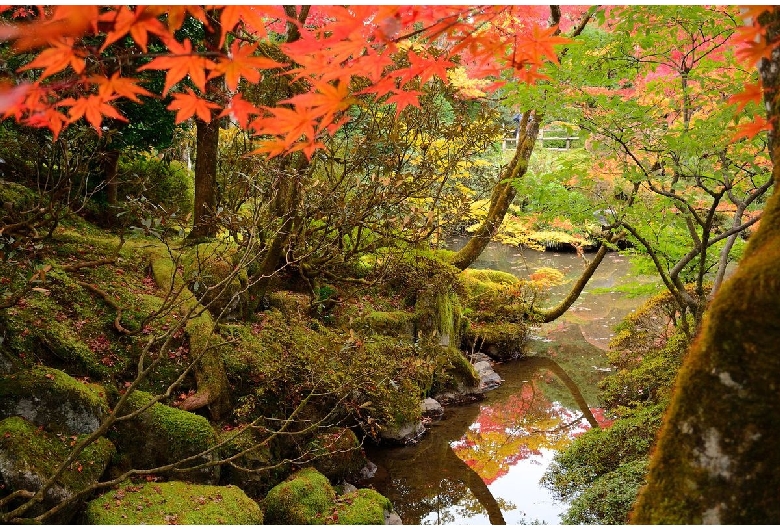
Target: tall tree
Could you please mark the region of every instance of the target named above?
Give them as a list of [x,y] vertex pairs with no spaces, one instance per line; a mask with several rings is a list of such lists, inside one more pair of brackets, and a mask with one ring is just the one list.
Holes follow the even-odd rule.
[[[676,382],[676,388],[653,454],[646,488],[641,492],[631,521],[641,524],[754,524],[774,522],[780,518],[780,506],[778,502],[780,457],[774,445],[780,430],[780,412],[777,407],[777,390],[780,386],[780,359],[777,354],[780,283],[777,276],[780,268],[780,196],[776,190],[767,203],[759,229],[750,240],[744,257],[734,275],[724,283],[708,310],[699,336],[689,352]],[[780,9],[760,7],[753,10],[753,17],[764,11],[747,31],[746,55],[759,61],[767,119],[758,121],[754,131],[768,123],[775,127],[770,136],[774,183],[780,180],[780,136],[776,133],[780,109],[777,95],[780,88],[780,49],[776,45],[780,32]]]

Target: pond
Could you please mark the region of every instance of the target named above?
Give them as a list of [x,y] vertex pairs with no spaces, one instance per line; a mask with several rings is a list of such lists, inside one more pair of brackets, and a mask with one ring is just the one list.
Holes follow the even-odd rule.
[[[504,381],[498,389],[488,392],[483,401],[458,407],[448,407],[443,418],[429,425],[429,431],[417,445],[394,448],[366,447],[367,457],[378,466],[377,475],[368,483],[390,499],[405,524],[560,524],[560,515],[568,508],[539,482],[556,453],[592,426],[610,424],[597,401],[597,383],[609,370],[605,353],[614,326],[642,301],[608,289],[630,282],[651,282],[655,279],[631,277],[628,259],[610,252],[580,298],[563,318],[538,328],[528,345],[528,357],[494,366]],[[565,273],[568,279],[576,278],[583,267],[583,260],[574,253],[536,252],[491,243],[473,267],[497,269],[526,277],[540,267],[553,267]],[[567,284],[552,292],[551,305],[567,292]],[[454,240],[451,247],[457,250],[464,240]]]

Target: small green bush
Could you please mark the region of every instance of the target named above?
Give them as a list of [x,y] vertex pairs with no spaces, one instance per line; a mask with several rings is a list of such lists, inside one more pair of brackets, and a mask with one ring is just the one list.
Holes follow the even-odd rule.
[[181,212],[188,212],[192,210],[194,195],[194,179],[191,173],[179,162],[168,163],[153,157],[140,154],[124,155],[120,160],[118,165],[117,178],[120,184],[119,191],[120,201],[127,196],[134,197],[144,196],[147,200],[168,210],[177,209]]

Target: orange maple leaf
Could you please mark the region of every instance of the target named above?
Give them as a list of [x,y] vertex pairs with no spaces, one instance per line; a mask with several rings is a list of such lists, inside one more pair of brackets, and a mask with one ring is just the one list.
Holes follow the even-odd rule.
[[177,110],[176,119],[176,124],[182,123],[191,117],[196,116],[205,122],[210,122],[212,119],[211,109],[218,109],[219,105],[199,97],[191,89],[187,88],[187,93],[175,93],[173,96],[174,100],[167,108],[170,110]]
[[269,115],[265,117],[255,119],[250,126],[258,135],[284,136],[284,141],[288,149],[302,138],[312,139],[316,136],[315,125],[317,117],[310,108],[302,107],[294,109],[279,107],[277,108],[265,108]]
[[128,120],[123,116],[100,95],[90,95],[86,97],[76,99],[72,98],[68,98],[58,103],[58,106],[69,106],[68,119],[69,123],[73,123],[83,117],[84,117],[101,136],[102,132],[101,127],[103,116],[123,121]]
[[18,107],[24,100],[30,88],[30,84],[21,84],[11,88],[9,88],[5,85],[0,85],[0,114],[4,118],[14,114]]
[[230,51],[230,57],[222,60],[216,65],[209,75],[209,79],[224,75],[226,84],[229,90],[235,91],[238,85],[240,78],[243,77],[251,83],[259,83],[261,76],[260,70],[278,68],[284,67],[285,65],[269,58],[256,56],[253,55],[259,44],[248,45],[236,40],[231,44]]
[[747,104],[753,102],[760,103],[761,99],[763,96],[763,90],[760,81],[754,84],[746,83],[743,91],[730,97],[726,102],[730,104],[737,103],[737,113],[743,110]]
[[17,39],[14,44],[14,50],[19,51],[24,51],[44,46],[52,41],[64,38],[79,38],[91,30],[96,31],[96,24],[98,17],[98,5],[70,5],[68,6],[57,6],[49,20],[41,20],[18,26]]
[[232,31],[241,20],[260,39],[266,38],[266,33],[265,26],[266,22],[265,18],[271,11],[276,9],[269,6],[233,5],[228,5],[223,8],[220,14],[220,24],[222,28],[222,34],[220,42],[220,48],[224,43],[225,38],[228,32]]
[[385,100],[387,104],[395,104],[396,108],[396,117],[408,106],[410,105],[420,108],[419,97],[423,92],[412,90],[408,90],[406,91],[393,91],[394,95]]
[[52,108],[47,108],[39,112],[32,114],[22,122],[31,127],[47,128],[52,131],[55,141],[63,128],[69,121],[66,116]]
[[106,23],[113,24],[113,29],[107,32],[105,41],[101,47],[102,52],[111,44],[129,33],[137,45],[145,52],[147,51],[148,35],[150,33],[160,36],[165,36],[168,32],[152,10],[148,10],[146,6],[140,5],[133,10],[126,6],[122,6],[116,11],[109,11],[100,15],[100,21]]
[[220,117],[231,115],[238,123],[241,128],[246,129],[251,115],[259,115],[260,113],[259,109],[254,105],[244,100],[240,93],[234,96],[231,100],[229,107],[225,108],[219,116]]
[[152,69],[159,70],[166,70],[166,80],[163,95],[167,94],[173,85],[188,75],[197,88],[205,92],[206,69],[211,70],[216,66],[214,62],[198,54],[193,52],[191,40],[185,39],[182,44],[170,38],[166,43],[170,54],[155,59],[138,69],[139,71]]
[[531,32],[520,33],[515,36],[515,54],[524,58],[529,62],[537,64],[542,64],[545,58],[556,64],[560,64],[554,46],[573,42],[571,39],[555,35],[557,30],[557,26],[546,28],[534,24]]
[[89,81],[99,86],[98,93],[107,100],[117,97],[126,97],[135,102],[140,103],[139,95],[143,96],[152,97],[152,93],[137,84],[139,80],[135,79],[122,77],[119,72],[115,72],[111,78],[96,76],[89,78]]
[[751,139],[761,132],[768,131],[772,129],[771,125],[764,116],[757,116],[750,122],[739,126],[730,141],[735,141],[743,138]]
[[22,71],[39,68],[45,68],[39,79],[43,79],[61,71],[70,66],[78,74],[82,73],[86,67],[85,58],[86,54],[82,51],[73,48],[74,42],[72,38],[61,38],[51,43],[52,47],[45,49],[29,63],[19,69]]
[[201,6],[193,5],[183,5],[167,5],[147,6],[147,9],[156,16],[163,15],[167,16],[168,30],[171,32],[177,31],[182,25],[188,13],[208,27],[208,21],[204,10]]
[[324,117],[323,120],[328,121],[337,113],[348,108],[355,100],[351,97],[347,83],[342,82],[338,82],[334,85],[327,83],[315,83],[312,91],[289,98],[290,99],[280,101],[280,104],[288,103],[300,107],[305,107],[310,109],[310,115],[317,117]]

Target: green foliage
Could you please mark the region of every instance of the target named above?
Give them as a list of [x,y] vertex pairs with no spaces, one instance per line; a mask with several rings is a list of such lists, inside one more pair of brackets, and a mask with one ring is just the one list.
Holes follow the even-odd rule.
[[295,473],[282,483],[274,487],[268,494],[263,502],[266,524],[285,524],[290,525],[323,524],[327,515],[334,509],[336,498],[336,493],[326,477],[312,468],[305,468]]
[[664,407],[655,406],[641,409],[619,419],[606,429],[593,428],[584,433],[573,442],[566,451],[557,455],[542,480],[543,484],[549,487],[561,498],[570,498],[587,489],[599,478],[611,472],[616,472],[626,463],[647,457],[660,425]]
[[628,517],[641,487],[645,484],[648,462],[648,458],[640,458],[620,465],[616,470],[605,473],[594,480],[592,484],[573,500],[568,510],[561,519],[562,524],[571,525],[591,524],[596,525],[623,525],[628,524]]
[[352,430],[346,428],[332,427],[317,433],[315,437],[310,444],[310,450],[314,458],[311,463],[316,469],[334,483],[339,483],[355,477],[367,462],[363,454],[359,440]]
[[120,199],[127,196],[134,197],[143,197],[155,206],[160,206],[169,213],[176,210],[183,214],[191,211],[194,197],[194,176],[178,162],[166,162],[153,156],[138,153],[120,157],[118,168],[119,194]]
[[171,482],[136,484],[125,482],[89,502],[84,517],[84,524],[93,525],[167,525],[171,524],[194,525],[257,525],[263,523],[263,514],[256,502],[235,486],[219,486],[199,485],[182,482],[172,481]]

